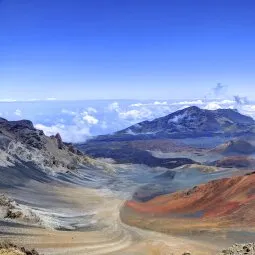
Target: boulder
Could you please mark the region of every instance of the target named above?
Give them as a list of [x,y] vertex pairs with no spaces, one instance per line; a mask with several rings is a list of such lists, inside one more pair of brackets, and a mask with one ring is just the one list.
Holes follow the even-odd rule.
[[55,136],[55,137],[57,141],[58,147],[59,149],[63,149],[64,145],[60,134],[58,132]]

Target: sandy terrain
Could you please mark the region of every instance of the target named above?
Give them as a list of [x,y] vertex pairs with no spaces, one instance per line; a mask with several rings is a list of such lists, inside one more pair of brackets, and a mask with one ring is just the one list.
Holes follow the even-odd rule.
[[[71,231],[64,231],[42,228],[21,223],[10,224],[4,224],[1,228],[1,240],[8,240],[15,243],[24,245],[29,248],[35,248],[39,251],[45,254],[60,255],[67,254],[117,254],[149,254],[169,254],[173,253],[179,255],[186,251],[190,251],[196,254],[215,254],[216,245],[205,243],[201,243],[183,238],[173,237],[162,234],[130,227],[122,223],[119,218],[119,209],[122,205],[124,201],[117,199],[113,194],[75,186],[53,186],[46,184],[32,183],[29,187],[25,187],[19,190],[19,196],[23,196],[32,203],[36,197],[43,199],[43,206],[47,208],[47,200],[52,206],[51,210],[54,211],[61,209],[63,213],[68,213],[72,204],[72,214],[81,214],[85,212],[96,212],[90,221],[94,222],[94,226],[88,228],[84,227]],[[36,188],[36,192],[32,193],[30,192]]]

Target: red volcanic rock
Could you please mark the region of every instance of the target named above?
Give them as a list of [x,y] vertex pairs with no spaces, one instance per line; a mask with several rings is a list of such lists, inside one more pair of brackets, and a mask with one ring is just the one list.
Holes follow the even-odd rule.
[[[185,223],[182,222],[182,227],[186,224],[196,224],[196,228],[200,224],[205,224],[220,227],[232,226],[255,227],[255,174],[250,174],[250,175],[227,178],[212,181],[195,187],[191,189],[166,195],[162,195],[154,198],[146,202],[127,201],[122,210],[122,217],[123,221],[129,224],[143,227],[146,223],[146,219],[153,218],[153,220],[145,227],[148,228],[158,230],[159,228],[157,222],[162,225],[163,219],[168,219],[164,222],[168,223],[171,219],[171,223],[168,228],[166,223],[163,230],[167,232],[167,228],[171,229],[171,227],[182,219],[184,219]],[[135,215],[139,215],[144,220],[138,220],[131,223],[128,219],[129,216],[135,218]],[[128,218],[124,211],[128,211]],[[152,227],[154,223],[157,227]],[[221,225],[222,221],[225,223]]]

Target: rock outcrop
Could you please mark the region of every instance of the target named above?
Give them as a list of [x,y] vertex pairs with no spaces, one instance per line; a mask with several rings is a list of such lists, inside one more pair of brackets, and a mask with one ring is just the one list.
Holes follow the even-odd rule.
[[45,226],[45,223],[35,211],[31,208],[27,206],[23,205],[20,204],[6,196],[2,194],[1,196],[0,194],[0,219],[5,219],[17,221],[28,222],[33,224],[37,224],[41,226]]
[[2,242],[4,243],[0,243],[0,255],[39,255],[39,254],[35,249],[29,250],[22,246],[20,246],[13,244],[9,242]]
[[7,121],[6,119],[0,118],[0,166],[5,167],[16,166],[14,165],[20,164],[24,165],[31,164],[35,167],[48,171],[61,171],[72,170],[82,165],[88,158],[71,144],[65,144],[62,140],[60,134],[56,134],[56,136],[47,137],[43,131],[35,129],[31,121],[26,120],[16,121]]
[[63,149],[64,147],[64,145],[61,137],[59,133],[58,132],[55,136],[56,140],[57,140],[57,144],[59,149]]
[[[222,251],[216,255],[254,255],[255,253],[255,243],[249,243],[245,244],[235,244],[231,247]],[[192,253],[188,252],[186,252],[181,255],[192,255]]]
[[235,244],[231,247],[222,251],[222,252],[217,255],[251,255],[255,254],[255,243],[248,243],[246,244]]

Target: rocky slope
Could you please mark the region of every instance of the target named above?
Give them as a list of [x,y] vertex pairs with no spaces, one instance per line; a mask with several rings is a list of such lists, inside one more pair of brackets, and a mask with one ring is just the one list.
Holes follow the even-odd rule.
[[0,243],[0,255],[39,255],[39,254],[35,249],[29,250],[24,247],[20,247],[11,243],[7,242],[2,242],[4,243]]
[[0,220],[8,220],[13,222],[26,223],[38,225],[41,227],[47,227],[47,217],[42,217],[34,210],[30,207],[29,206],[20,204],[6,196],[7,195],[0,194]]
[[252,173],[247,175],[217,180],[202,184],[191,189],[170,194],[156,197],[146,202],[127,201],[121,211],[121,218],[125,223],[139,227],[146,228],[162,232],[179,232],[206,231],[215,229],[238,228],[255,228],[255,192],[254,188],[255,182],[255,174]]
[[255,167],[255,160],[253,157],[241,156],[230,156],[226,157],[221,158],[223,159],[218,160],[214,163],[216,167],[229,168],[234,168],[245,169],[243,168],[250,169],[254,169]]
[[251,255],[255,254],[255,243],[248,243],[246,244],[235,244],[231,247],[222,251],[222,252],[217,255]]
[[242,154],[247,155],[255,153],[255,146],[250,142],[245,139],[233,139],[219,146],[212,150],[212,152],[216,152],[221,153],[225,155],[238,155]]
[[31,121],[26,120],[16,121],[7,121],[6,119],[0,118],[0,167],[11,167],[17,165],[22,165],[24,166],[28,165],[42,169],[46,171],[53,171],[72,170],[85,163],[89,159],[85,156],[71,144],[64,143],[59,134],[49,137],[44,134],[42,130],[35,129]]

